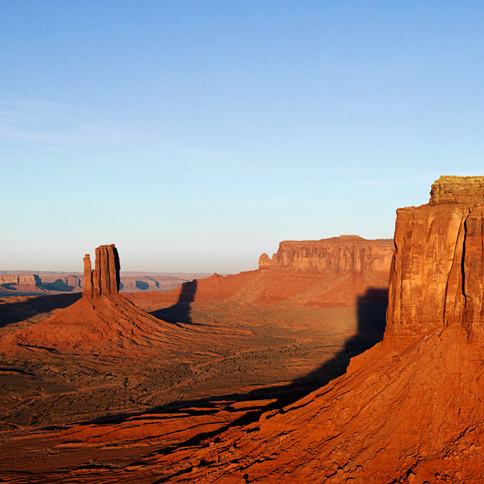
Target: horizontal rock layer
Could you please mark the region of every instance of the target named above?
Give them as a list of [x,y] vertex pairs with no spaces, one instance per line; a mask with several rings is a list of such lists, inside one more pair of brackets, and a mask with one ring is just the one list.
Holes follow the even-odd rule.
[[464,203],[470,205],[477,203],[484,202],[484,176],[442,176],[432,185],[431,192],[430,204],[449,203]]
[[280,243],[277,253],[271,259],[264,253],[259,260],[259,269],[282,269],[296,271],[325,272],[353,272],[360,273],[365,271],[383,273],[387,275],[393,252],[393,241],[388,239],[369,240],[353,235],[348,235],[316,241],[285,241]]
[[27,285],[25,284],[36,286],[38,278],[33,274],[21,274],[19,275],[0,275],[0,284]]

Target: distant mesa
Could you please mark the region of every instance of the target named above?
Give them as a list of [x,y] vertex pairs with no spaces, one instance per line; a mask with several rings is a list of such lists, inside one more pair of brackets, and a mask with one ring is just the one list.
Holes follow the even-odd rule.
[[[231,300],[245,303],[268,304],[277,304],[286,303],[306,306],[335,307],[355,306],[361,303],[362,298],[370,298],[385,302],[388,285],[388,276],[393,253],[393,239],[367,240],[355,235],[342,236],[314,241],[284,241],[280,243],[278,252],[270,259],[265,253],[259,258],[259,269],[226,276],[216,274],[196,281],[196,291],[191,296],[193,302],[202,302],[218,300]],[[129,296],[131,300],[141,302],[153,297],[157,301],[181,300],[189,291],[192,283],[187,282],[172,291],[158,294],[133,294]]]
[[313,241],[284,241],[280,243],[278,251],[271,258],[266,254],[262,254],[259,260],[259,268],[263,270],[284,270],[318,272],[350,272],[361,273],[367,271],[388,274],[389,268],[393,253],[393,241],[389,239],[366,240],[356,235],[341,235],[343,236]]
[[[17,296],[68,293],[83,292],[84,275],[80,273],[71,273],[52,271],[25,272],[19,271],[0,271],[0,296]],[[169,291],[176,288],[185,282],[191,281],[195,278],[208,277],[210,273],[179,273],[127,272],[120,272],[119,292],[155,291]],[[88,279],[88,283],[92,283],[92,279]]]
[[22,291],[31,293],[42,292],[42,290],[39,277],[33,274],[2,274],[0,277],[0,293],[11,291]]

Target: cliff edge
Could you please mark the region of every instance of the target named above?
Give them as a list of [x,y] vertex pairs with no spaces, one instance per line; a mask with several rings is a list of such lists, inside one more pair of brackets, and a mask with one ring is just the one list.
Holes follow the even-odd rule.
[[285,270],[315,272],[348,272],[361,273],[365,271],[379,273],[387,275],[393,253],[393,240],[387,239],[367,240],[355,235],[341,235],[343,236],[313,241],[284,241],[280,243],[278,250],[271,258],[266,254],[262,254],[259,260],[259,270]]
[[395,230],[395,252],[390,270],[389,299],[385,339],[396,349],[402,349],[432,330],[440,330],[454,326],[462,327],[471,339],[476,339],[482,342],[484,338],[484,250],[484,177],[465,177],[443,176],[432,185],[430,202],[426,205],[398,209]]

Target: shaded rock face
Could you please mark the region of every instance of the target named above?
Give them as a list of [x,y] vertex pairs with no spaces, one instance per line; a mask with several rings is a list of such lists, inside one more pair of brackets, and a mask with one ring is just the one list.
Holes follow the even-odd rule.
[[390,271],[389,300],[385,341],[398,350],[406,347],[428,332],[454,326],[463,327],[470,338],[484,340],[484,308],[483,304],[484,274],[484,177],[455,177],[443,176],[433,184],[429,204],[418,207],[410,207],[397,210],[395,234],[395,252]]
[[259,258],[259,269],[290,270],[316,272],[378,272],[387,275],[393,253],[393,241],[388,239],[367,240],[355,235],[343,235],[343,236],[315,241],[282,241],[277,252],[271,259],[266,253]]
[[36,292],[42,289],[41,287],[40,280],[38,276],[34,274],[22,274],[18,275],[0,275],[0,288],[3,288],[15,291],[19,291]]
[[83,296],[92,299],[96,299],[103,295],[118,294],[120,285],[120,265],[118,252],[114,244],[97,247],[95,251],[95,268],[91,271],[91,263],[89,253],[84,256],[84,283]]

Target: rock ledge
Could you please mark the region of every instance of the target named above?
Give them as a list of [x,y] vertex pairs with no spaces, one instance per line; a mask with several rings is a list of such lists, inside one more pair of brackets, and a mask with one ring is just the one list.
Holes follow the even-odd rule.
[[443,203],[460,203],[473,204],[484,201],[484,176],[441,176],[432,186],[430,194],[431,196],[429,204],[433,205]]

